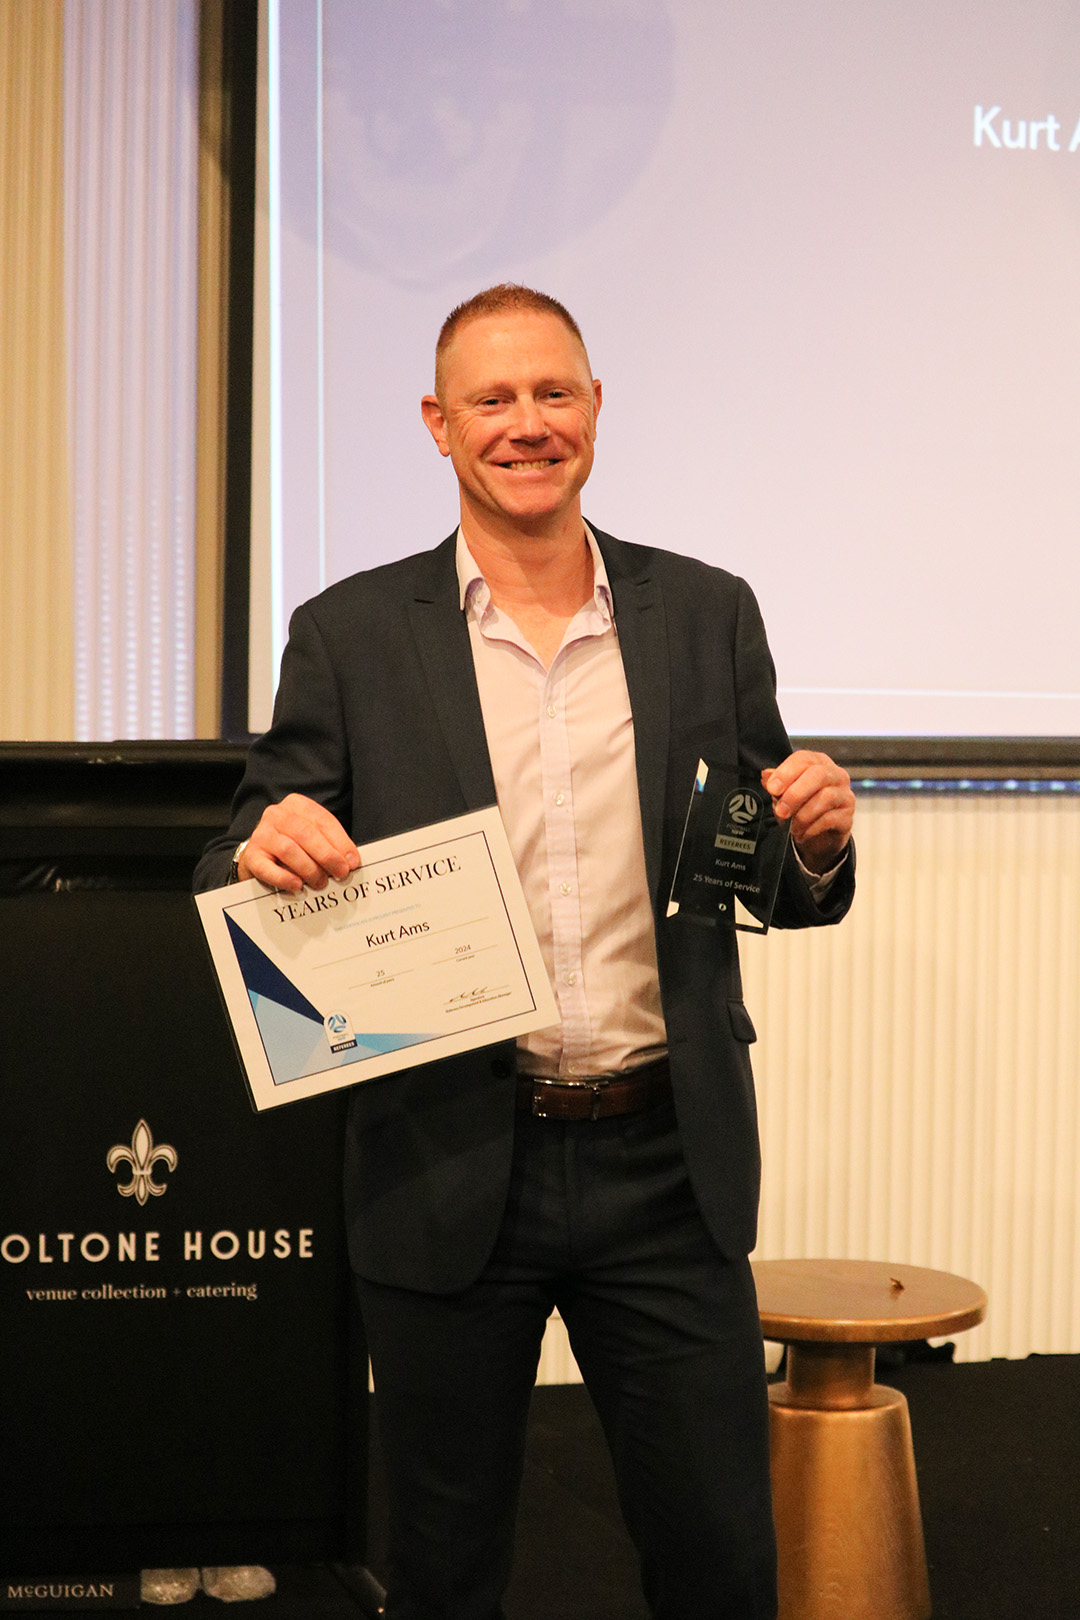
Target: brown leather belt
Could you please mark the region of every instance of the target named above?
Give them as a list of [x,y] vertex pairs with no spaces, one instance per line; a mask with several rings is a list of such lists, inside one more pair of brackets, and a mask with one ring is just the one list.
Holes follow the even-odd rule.
[[538,1117],[560,1120],[595,1120],[644,1110],[671,1094],[671,1078],[667,1057],[626,1073],[611,1076],[585,1077],[559,1081],[522,1076],[517,1078],[517,1108]]

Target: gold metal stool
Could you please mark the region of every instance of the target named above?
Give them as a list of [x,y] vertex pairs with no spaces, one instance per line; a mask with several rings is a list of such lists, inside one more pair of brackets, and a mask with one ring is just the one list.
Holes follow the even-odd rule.
[[940,1271],[875,1262],[812,1259],[753,1263],[763,1335],[787,1344],[786,1382],[770,1387],[771,1465],[779,1560],[780,1620],[928,1620],[931,1607],[907,1401],[900,1392],[874,1383],[874,1345],[954,1333],[976,1325],[986,1315],[986,1292],[968,1280]]

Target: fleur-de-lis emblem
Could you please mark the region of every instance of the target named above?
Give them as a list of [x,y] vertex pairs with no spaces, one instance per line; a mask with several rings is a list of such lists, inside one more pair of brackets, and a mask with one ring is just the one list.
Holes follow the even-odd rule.
[[119,1144],[109,1150],[107,1158],[108,1169],[112,1172],[121,1164],[127,1162],[133,1170],[133,1179],[128,1185],[118,1184],[117,1189],[122,1196],[129,1197],[134,1196],[140,1205],[145,1205],[149,1196],[161,1196],[167,1189],[167,1185],[154,1182],[152,1173],[155,1163],[162,1162],[171,1170],[176,1170],[179,1156],[170,1144],[155,1145],[150,1128],[144,1118],[140,1119],[134,1130],[130,1146]]

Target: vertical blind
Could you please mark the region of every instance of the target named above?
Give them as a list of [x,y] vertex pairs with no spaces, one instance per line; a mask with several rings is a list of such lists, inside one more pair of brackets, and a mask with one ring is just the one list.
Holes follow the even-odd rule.
[[194,643],[198,116],[198,4],[190,0],[67,0],[65,23],[65,255],[67,288],[75,667],[75,734],[78,739],[173,738],[192,736],[194,716]]

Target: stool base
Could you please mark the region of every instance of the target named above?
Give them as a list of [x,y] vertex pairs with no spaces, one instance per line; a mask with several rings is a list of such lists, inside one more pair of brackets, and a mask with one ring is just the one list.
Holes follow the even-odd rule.
[[779,1620],[929,1620],[931,1607],[907,1401],[900,1392],[871,1383],[859,1407],[816,1409],[801,1403],[806,1397],[784,1383],[770,1389],[771,1465],[779,1560]]

